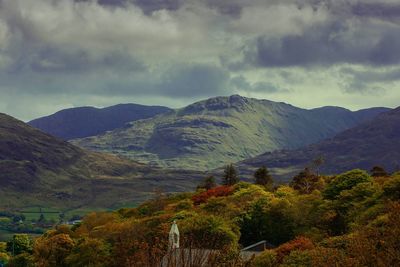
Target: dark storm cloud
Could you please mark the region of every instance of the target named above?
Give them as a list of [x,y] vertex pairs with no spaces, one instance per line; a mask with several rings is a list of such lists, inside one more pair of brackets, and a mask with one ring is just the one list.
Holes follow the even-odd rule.
[[15,60],[7,67],[6,72],[18,74],[18,73],[30,71],[38,73],[44,73],[48,72],[53,73],[78,73],[83,74],[89,72],[97,71],[101,69],[110,69],[117,70],[120,72],[136,72],[145,71],[146,67],[143,63],[127,54],[122,52],[115,51],[99,56],[94,57],[84,50],[76,51],[71,51],[61,50],[53,47],[45,46],[35,51],[30,51],[30,53],[23,53],[13,59]]
[[[268,67],[304,66],[317,65],[330,65],[340,63],[367,64],[376,65],[390,65],[400,63],[400,27],[394,27],[387,29],[379,27],[375,29],[373,24],[370,28],[354,29],[351,23],[345,22],[335,21],[328,24],[314,25],[306,30],[303,34],[290,35],[279,38],[259,37],[256,42],[256,48],[255,55],[250,54],[248,57],[261,66]],[[373,40],[378,35],[378,40]]]
[[351,7],[352,14],[359,16],[366,17],[374,17],[386,20],[389,19],[396,19],[400,18],[400,4],[392,3],[365,3],[359,2],[357,3]]
[[142,9],[144,13],[149,14],[155,11],[160,10],[176,10],[182,5],[183,1],[184,0],[130,0],[131,3],[138,6]]
[[[125,7],[130,4],[132,4],[141,8],[145,14],[150,14],[155,11],[162,10],[176,10],[182,5],[184,0],[97,0],[97,3],[104,6],[119,7]],[[77,2],[87,2],[91,0],[89,0],[74,0]]]

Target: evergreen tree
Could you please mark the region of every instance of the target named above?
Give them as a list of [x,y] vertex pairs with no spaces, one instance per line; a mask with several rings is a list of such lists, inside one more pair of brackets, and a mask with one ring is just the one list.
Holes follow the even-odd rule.
[[379,166],[374,166],[371,171],[370,170],[372,176],[375,177],[385,177],[389,176],[388,174],[383,167]]
[[206,177],[205,177],[202,182],[198,185],[197,189],[204,189],[209,190],[215,187],[216,187],[216,182],[214,176],[210,175]]
[[237,173],[237,171],[233,164],[230,164],[226,166],[224,171],[223,182],[224,185],[233,185],[240,181],[239,180]]
[[39,218],[38,221],[40,223],[45,223],[46,221],[46,220],[43,213],[41,213]]
[[256,170],[256,171],[254,174],[255,184],[263,185],[265,186],[270,185],[268,186],[272,185],[273,181],[272,177],[269,173],[268,169],[264,166],[263,166]]

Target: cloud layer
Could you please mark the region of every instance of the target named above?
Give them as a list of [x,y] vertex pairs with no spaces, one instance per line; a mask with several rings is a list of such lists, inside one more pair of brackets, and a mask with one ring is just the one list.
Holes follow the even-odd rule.
[[177,107],[199,99],[219,95],[239,94],[287,102],[304,107],[314,107],[324,105],[340,105],[355,109],[374,105],[397,106],[400,99],[400,2],[392,0],[211,0],[0,0],[0,110],[26,120],[53,112],[61,108],[82,105],[104,106],[124,102],[139,102],[147,104],[159,104]]

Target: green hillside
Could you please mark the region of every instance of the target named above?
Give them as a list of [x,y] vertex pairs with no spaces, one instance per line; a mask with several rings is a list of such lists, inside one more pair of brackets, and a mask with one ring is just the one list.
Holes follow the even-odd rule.
[[246,159],[268,151],[296,148],[322,140],[371,118],[386,109],[373,109],[364,111],[354,112],[339,107],[327,107],[311,110],[302,109],[283,103],[279,103],[266,100],[260,100],[233,95],[229,97],[218,97],[198,102],[170,113],[159,115],[153,118],[133,122],[126,126],[100,135],[81,139],[73,140],[73,144],[92,150],[112,153],[129,157],[141,162],[148,163],[159,166],[189,169],[211,169],[228,163]]

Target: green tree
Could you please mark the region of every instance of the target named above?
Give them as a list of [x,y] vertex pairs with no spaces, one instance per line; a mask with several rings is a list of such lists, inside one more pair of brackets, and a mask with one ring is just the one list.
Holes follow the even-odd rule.
[[224,171],[223,182],[224,185],[233,185],[239,182],[239,180],[238,176],[237,171],[233,164],[230,164],[226,166]]
[[186,219],[180,222],[180,229],[182,236],[182,246],[189,248],[220,249],[237,246],[239,237],[235,230],[235,225],[217,216],[211,215],[198,215]]
[[334,199],[338,198],[338,197],[342,191],[351,189],[355,186],[360,183],[368,182],[372,181],[371,177],[364,171],[362,170],[356,169],[342,174],[334,178],[327,186],[323,193],[324,197],[328,199]]
[[206,177],[205,177],[202,182],[198,185],[197,189],[204,189],[208,190],[217,186],[214,176],[210,175]]
[[263,166],[261,167],[255,171],[254,175],[255,183],[260,185],[267,186],[271,186],[273,182],[272,176],[270,174],[268,170],[265,166]]
[[270,203],[264,199],[260,199],[252,205],[251,209],[241,218],[240,225],[241,230],[240,243],[245,246],[253,244],[258,241],[265,240],[270,243],[276,245],[286,242],[294,238],[294,234],[296,223],[292,212],[293,206],[285,199],[277,200]]
[[24,253],[30,253],[32,252],[32,248],[33,246],[32,241],[28,235],[26,234],[15,234],[11,240],[7,242],[7,251],[12,255],[16,255]]

